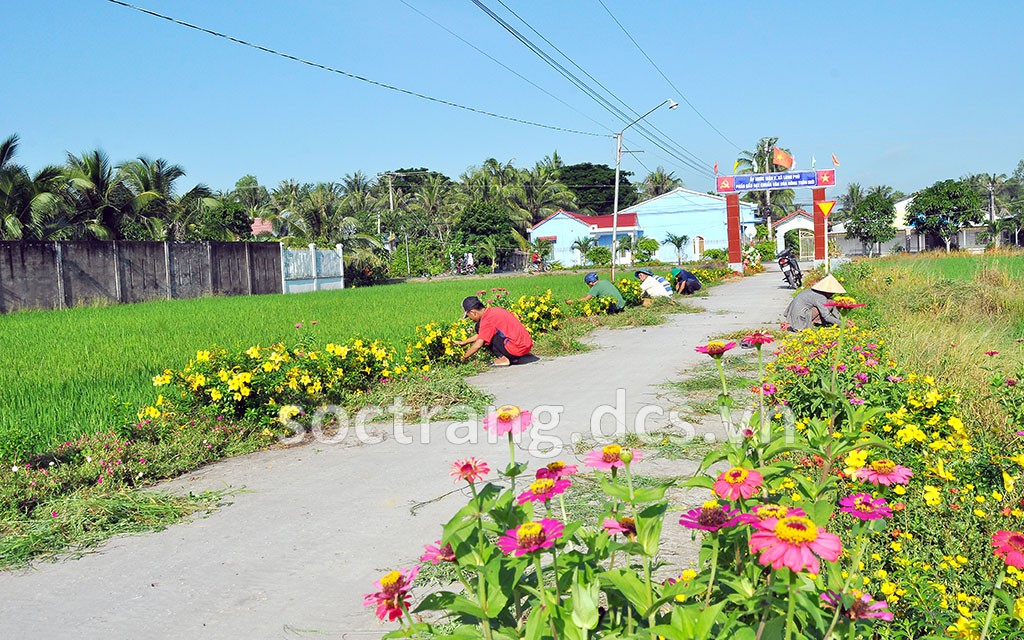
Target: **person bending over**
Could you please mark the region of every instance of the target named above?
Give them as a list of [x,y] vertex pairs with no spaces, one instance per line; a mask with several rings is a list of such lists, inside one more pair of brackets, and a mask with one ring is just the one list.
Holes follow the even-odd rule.
[[[583,297],[579,298],[578,301],[586,301],[595,298],[605,297],[612,298],[614,301],[607,311],[610,313],[617,313],[625,309],[625,302],[621,293],[614,284],[609,281],[600,280],[597,272],[589,272],[584,277],[584,281],[589,287],[589,293]],[[571,304],[575,301],[567,300],[567,304]]]
[[640,280],[642,293],[644,300],[644,306],[649,305],[652,299],[662,297],[671,298],[672,294],[672,286],[664,277],[655,275],[650,269],[645,268],[636,271],[635,276]]
[[470,345],[462,356],[461,361],[465,362],[486,344],[495,357],[492,366],[500,367],[517,364],[522,357],[528,355],[532,349],[533,343],[530,333],[520,321],[510,312],[500,307],[487,307],[475,296],[468,296],[462,302],[463,314],[477,324],[476,333],[465,340],[458,340],[453,343],[459,346]]
[[846,292],[842,286],[831,274],[824,278],[807,289],[797,294],[786,308],[785,313],[786,321],[782,327],[791,331],[800,331],[814,326],[837,325],[841,322],[841,315],[835,308],[826,306],[827,302],[837,294],[842,294]]
[[688,295],[694,293],[702,288],[702,284],[696,276],[687,270],[678,267],[672,269],[671,273],[673,285],[675,292],[682,295]]

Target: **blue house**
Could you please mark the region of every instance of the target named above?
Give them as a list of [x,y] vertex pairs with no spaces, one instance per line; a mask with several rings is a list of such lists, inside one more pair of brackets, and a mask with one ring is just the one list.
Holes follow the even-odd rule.
[[[618,213],[617,236],[652,237],[661,244],[654,258],[667,263],[673,263],[677,261],[676,247],[665,242],[666,234],[685,235],[689,238],[682,251],[682,260],[698,260],[707,249],[727,249],[726,203],[724,197],[678,188],[664,194],[624,209]],[[533,226],[528,233],[532,241],[543,239],[551,241],[554,247],[552,259],[567,266],[581,265],[584,259],[570,247],[578,238],[589,237],[597,241],[598,246],[612,247],[613,215],[587,216],[561,210]],[[757,222],[755,205],[740,202],[741,227],[744,234],[750,233]],[[620,256],[620,262],[630,262],[631,256]]]

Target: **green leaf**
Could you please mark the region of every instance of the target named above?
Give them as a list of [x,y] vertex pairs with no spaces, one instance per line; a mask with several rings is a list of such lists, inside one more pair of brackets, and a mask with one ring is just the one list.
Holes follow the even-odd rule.
[[599,611],[598,607],[600,594],[599,582],[595,581],[585,582],[581,581],[578,569],[573,575],[573,580],[570,592],[571,593],[572,611],[571,615],[572,621],[579,629],[594,629],[599,621]]
[[629,497],[629,491],[627,486],[616,483],[611,483],[606,476],[601,475],[600,478],[601,487],[605,494],[611,497],[619,499],[619,500],[628,501]]
[[655,502],[663,499],[666,490],[676,482],[672,480],[654,487],[644,488],[639,488],[634,490],[634,502],[639,503]]
[[524,639],[528,640],[541,640],[546,632],[547,628],[548,613],[545,607],[537,606],[532,608],[526,624]]
[[656,554],[658,550],[665,514],[667,510],[667,503],[662,502],[647,507],[638,513],[636,522],[637,532],[637,541],[642,545],[646,554],[652,556]]
[[441,591],[427,594],[413,612],[445,610],[468,614],[477,618],[482,619],[486,617],[482,609],[475,603],[469,600],[460,594],[446,591]]
[[702,475],[686,479],[682,481],[681,486],[686,487],[712,489],[715,479],[709,476]]
[[647,610],[647,596],[646,586],[633,571],[619,568],[612,571],[607,571],[600,574],[601,581],[609,584],[639,611]]

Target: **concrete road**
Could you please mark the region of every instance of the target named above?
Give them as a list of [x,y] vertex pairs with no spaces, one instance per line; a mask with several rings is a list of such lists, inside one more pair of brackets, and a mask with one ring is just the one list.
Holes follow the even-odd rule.
[[[339,443],[319,443],[250,455],[214,464],[164,485],[161,490],[188,491],[234,488],[230,503],[207,517],[192,519],[157,533],[116,538],[84,557],[39,564],[27,570],[0,573],[0,638],[36,639],[219,638],[375,638],[394,627],[381,627],[361,599],[385,571],[414,564],[425,545],[439,538],[441,526],[464,501],[447,474],[452,460],[474,454],[500,469],[509,460],[506,442],[487,442],[482,430],[461,423],[437,422],[427,428],[428,443],[418,427],[396,434],[391,426],[373,425],[363,443],[351,432]],[[470,381],[495,396],[496,404],[512,403],[536,411],[545,428],[520,442],[519,460],[529,457],[534,444],[569,443],[576,433],[591,437],[593,415],[605,434],[618,426],[633,430],[639,414],[650,428],[665,423],[655,410],[671,408],[660,386],[707,359],[693,349],[713,336],[736,330],[777,326],[790,296],[773,264],[767,273],[711,288],[709,297],[695,299],[703,313],[672,315],[667,323],[654,327],[598,331],[591,334],[592,352],[488,371]],[[683,475],[694,463],[657,461],[657,474]]]

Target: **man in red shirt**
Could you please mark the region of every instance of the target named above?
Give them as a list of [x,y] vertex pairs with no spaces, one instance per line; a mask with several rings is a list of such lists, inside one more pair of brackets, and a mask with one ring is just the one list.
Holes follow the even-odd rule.
[[465,340],[455,341],[456,346],[470,345],[462,357],[462,361],[469,360],[485,343],[496,357],[492,366],[502,367],[518,363],[520,358],[530,353],[533,345],[532,337],[526,328],[511,312],[499,307],[487,307],[475,296],[470,296],[463,299],[462,306],[466,316],[477,323],[477,333]]

